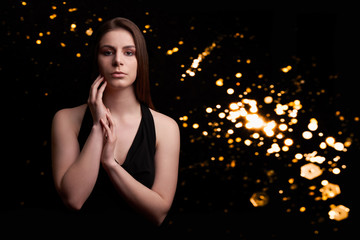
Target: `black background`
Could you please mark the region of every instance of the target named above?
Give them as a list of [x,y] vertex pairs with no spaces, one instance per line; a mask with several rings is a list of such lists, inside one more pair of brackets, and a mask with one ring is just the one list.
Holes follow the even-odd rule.
[[[198,236],[219,236],[240,239],[257,239],[261,236],[271,239],[290,238],[301,236],[313,239],[330,239],[341,238],[350,232],[357,206],[354,201],[357,187],[355,163],[359,155],[358,122],[353,120],[360,115],[357,84],[359,78],[358,67],[359,58],[357,24],[358,18],[351,6],[340,5],[328,6],[297,4],[290,6],[263,4],[208,3],[195,5],[191,2],[172,2],[157,4],[140,1],[67,1],[65,5],[55,1],[28,1],[25,7],[18,1],[2,1],[1,20],[0,72],[3,83],[2,91],[3,153],[1,171],[2,218],[10,223],[21,227],[42,228],[31,221],[61,212],[62,206],[53,186],[51,174],[50,130],[52,117],[57,110],[78,105],[85,102],[91,81],[90,47],[85,46],[84,42],[91,44],[91,38],[83,34],[89,26],[95,30],[101,23],[95,20],[100,16],[104,20],[117,16],[130,18],[142,29],[148,23],[154,31],[145,34],[149,51],[153,101],[157,109],[178,121],[182,136],[182,148],[180,160],[179,184],[174,204],[164,227],[167,232],[185,237]],[[242,54],[258,60],[249,71],[268,73],[269,82],[273,82],[285,89],[292,89],[279,69],[290,64],[294,66],[297,73],[307,78],[306,87],[295,97],[302,97],[309,117],[315,114],[325,131],[334,134],[341,130],[344,136],[352,136],[353,142],[345,156],[347,168],[336,180],[343,192],[331,203],[342,204],[350,208],[349,219],[338,222],[328,219],[329,202],[313,202],[302,195],[307,195],[309,183],[296,176],[305,188],[296,190],[291,202],[287,205],[275,197],[266,207],[254,208],[247,199],[260,187],[252,181],[244,183],[241,178],[244,174],[255,175],[262,171],[263,163],[229,170],[222,164],[217,165],[206,160],[222,147],[209,149],[206,140],[190,142],[198,136],[194,129],[181,127],[180,116],[194,114],[200,124],[206,124],[206,118],[201,118],[199,112],[206,104],[228,102],[227,96],[204,79],[216,72],[220,75],[232,75],[236,70],[225,61],[234,58],[233,53],[238,55],[237,46]],[[222,49],[207,58],[217,63],[216,67],[204,61],[202,72],[197,74],[202,81],[186,80],[183,85],[178,80],[184,69],[179,68],[179,64],[190,65],[189,56],[195,57],[220,36],[228,36],[237,32],[246,32],[247,36],[255,36],[255,41],[244,40],[243,44],[231,47],[233,40],[221,41]],[[276,184],[284,184],[297,171],[277,162],[272,168],[276,170],[277,178]],[[167,56],[165,50],[174,48],[179,40],[185,41],[177,55]],[[239,153],[240,159],[249,159],[254,149],[249,148]],[[315,97],[308,92],[324,89],[327,93],[321,97]],[[305,201],[309,211],[301,215],[298,209]],[[346,120],[341,122],[334,117],[337,110]],[[77,25],[76,33],[69,31],[69,27],[75,21]],[[39,37],[37,33],[51,31],[49,36]],[[53,12],[58,14],[54,20],[48,19]],[[67,12],[69,8],[78,8],[74,13]],[[42,44],[36,45],[36,39],[42,39]],[[75,56],[76,52],[82,53],[80,59]],[[66,43],[66,48],[60,47],[60,42]],[[276,196],[275,192],[269,191],[270,196]],[[86,19],[93,19],[92,23],[86,23]],[[58,6],[55,11],[50,8],[54,5]],[[290,214],[284,209],[292,209]]]

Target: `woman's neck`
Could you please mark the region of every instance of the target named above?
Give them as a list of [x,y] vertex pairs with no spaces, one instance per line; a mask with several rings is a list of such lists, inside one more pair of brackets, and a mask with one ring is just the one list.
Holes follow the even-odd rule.
[[104,105],[108,108],[109,108],[113,116],[114,115],[122,116],[130,114],[136,114],[139,112],[139,108],[140,104],[135,95],[135,93],[133,87],[129,87],[125,89],[118,89],[114,90],[107,87],[104,92],[103,99]]

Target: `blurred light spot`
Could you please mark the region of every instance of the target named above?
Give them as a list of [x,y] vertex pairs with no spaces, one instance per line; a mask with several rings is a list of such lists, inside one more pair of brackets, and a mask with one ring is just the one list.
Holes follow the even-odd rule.
[[285,73],[289,72],[292,68],[289,64],[287,67],[281,68],[281,72],[282,71]]
[[223,86],[223,79],[221,78],[217,80],[216,83],[217,86]]
[[340,221],[346,219],[348,217],[350,209],[342,205],[334,206],[336,205],[331,205],[331,210],[327,213],[329,214],[329,218],[333,220]]
[[231,95],[234,93],[234,89],[230,88],[228,90],[227,88],[227,92],[230,96]]
[[313,119],[310,119],[310,123],[308,125],[308,129],[312,131],[313,131],[317,130],[318,126],[318,123],[316,119],[315,118],[311,118]]
[[327,137],[325,141],[328,145],[328,146],[332,146],[331,147],[335,144],[335,138],[333,137]]
[[267,193],[263,192],[256,192],[251,196],[250,201],[254,207],[261,207],[267,205],[269,201],[269,197]]
[[210,113],[214,110],[210,107],[209,107],[205,109],[207,110],[205,111],[208,113]]
[[333,174],[337,174],[335,175],[340,174],[341,170],[339,168],[335,168],[332,170]]
[[338,151],[343,151],[344,149],[344,144],[340,142],[336,142],[334,145],[334,149]]
[[53,14],[48,17],[51,19],[55,19],[57,16],[57,14]]
[[307,140],[312,138],[313,135],[312,134],[310,131],[304,131],[302,135],[304,139],[308,139]]
[[293,144],[293,140],[289,138],[288,138],[284,140],[285,145],[290,146]]
[[[327,182],[320,190],[320,191],[322,194],[322,200],[327,200],[329,198],[333,198],[341,193],[339,185],[330,183]],[[322,183],[323,185],[323,182]]]
[[301,176],[310,180],[311,180],[321,175],[322,173],[322,172],[321,168],[317,165],[312,163],[307,163],[309,164],[306,164],[301,167],[301,171],[300,176]]
[[242,73],[239,72],[235,74],[236,79],[237,78],[241,78],[242,77]]
[[264,98],[264,102],[267,104],[269,104],[273,102],[273,98],[271,96],[267,96]]
[[94,29],[90,28],[86,30],[86,35],[91,36],[93,34],[93,30]]
[[286,131],[288,128],[289,127],[285,124],[281,124],[280,123],[279,128],[281,131]]

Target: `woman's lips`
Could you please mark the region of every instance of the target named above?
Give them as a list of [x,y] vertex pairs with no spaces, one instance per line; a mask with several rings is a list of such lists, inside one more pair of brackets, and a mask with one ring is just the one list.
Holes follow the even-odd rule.
[[122,78],[126,76],[126,73],[120,72],[114,72],[110,75],[114,78]]

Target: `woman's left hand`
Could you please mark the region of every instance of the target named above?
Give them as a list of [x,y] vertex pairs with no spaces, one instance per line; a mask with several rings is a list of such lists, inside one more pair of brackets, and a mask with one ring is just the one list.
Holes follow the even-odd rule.
[[111,163],[111,164],[115,163],[114,153],[117,139],[116,132],[116,127],[111,115],[111,114],[108,108],[106,114],[106,119],[101,119],[100,122],[102,126],[104,135],[104,144],[102,152],[101,159],[102,164],[106,164]]

